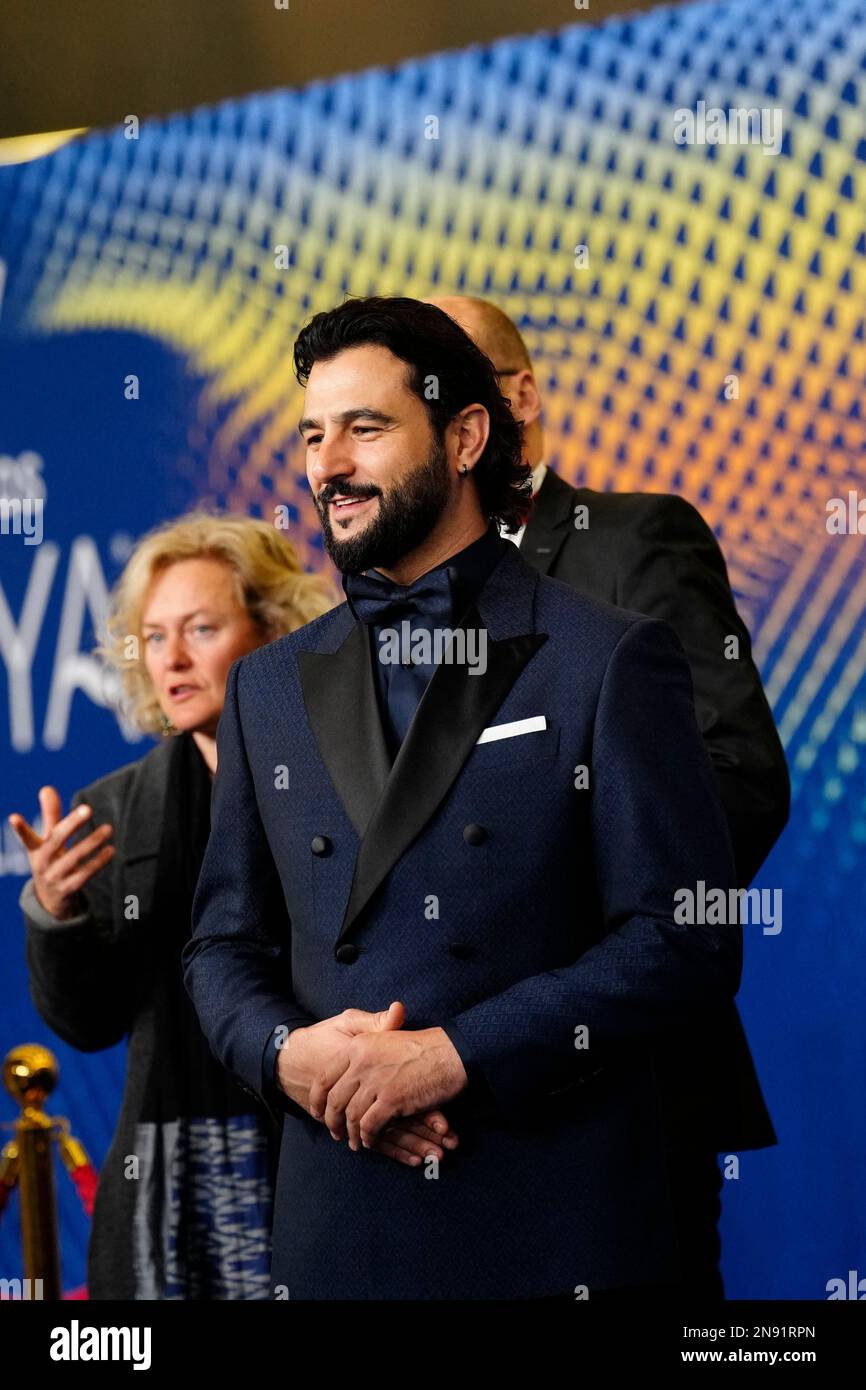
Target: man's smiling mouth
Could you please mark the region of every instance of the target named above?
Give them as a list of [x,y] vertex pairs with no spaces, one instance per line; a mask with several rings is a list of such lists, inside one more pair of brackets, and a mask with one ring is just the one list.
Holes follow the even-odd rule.
[[371,496],[365,497],[348,497],[339,495],[331,499],[329,505],[335,514],[348,515],[352,514],[365,505],[375,499]]

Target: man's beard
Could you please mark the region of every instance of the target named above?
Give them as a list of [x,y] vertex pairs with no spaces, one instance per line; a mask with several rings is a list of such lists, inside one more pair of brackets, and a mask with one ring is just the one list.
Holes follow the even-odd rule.
[[[335,566],[344,574],[360,573],[372,567],[390,568],[423,543],[441,516],[450,495],[450,478],[446,451],[442,442],[436,442],[428,458],[385,492],[378,488],[357,486],[349,482],[327,483],[316,498],[326,549]],[[375,517],[357,534],[341,540],[332,526],[331,499],[338,495],[363,498],[378,496],[380,500]]]

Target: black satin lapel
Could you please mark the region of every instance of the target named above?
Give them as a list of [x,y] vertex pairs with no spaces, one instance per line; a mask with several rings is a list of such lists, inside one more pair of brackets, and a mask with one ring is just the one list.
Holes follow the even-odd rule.
[[[439,665],[430,681],[394,763],[383,797],[375,810],[361,844],[351,890],[339,939],[343,940],[368,901],[441,804],[484,728],[488,725],[528,661],[547,639],[547,634],[530,633],[487,643],[487,666],[484,674],[471,675],[467,665]],[[482,626],[478,613],[470,610],[461,625],[469,628]]]
[[363,836],[389,775],[391,766],[378,709],[367,630],[362,624],[354,623],[346,639],[335,653],[299,652],[297,659],[305,707],[318,748],[339,797],[359,836]]
[[568,535],[577,496],[576,491],[555,473],[548,472],[537,495],[520,544],[521,553],[534,569],[543,574],[549,573]]

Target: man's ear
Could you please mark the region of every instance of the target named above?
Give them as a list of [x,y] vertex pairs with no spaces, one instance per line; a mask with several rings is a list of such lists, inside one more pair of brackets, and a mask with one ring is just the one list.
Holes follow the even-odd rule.
[[526,427],[538,420],[541,414],[542,406],[540,394],[532,370],[525,368],[508,380],[506,389],[502,393],[509,400],[513,416]]
[[447,429],[450,445],[449,454],[458,471],[462,473],[472,470],[486,447],[490,431],[490,423],[488,411],[483,405],[476,403],[462,408],[449,423]]

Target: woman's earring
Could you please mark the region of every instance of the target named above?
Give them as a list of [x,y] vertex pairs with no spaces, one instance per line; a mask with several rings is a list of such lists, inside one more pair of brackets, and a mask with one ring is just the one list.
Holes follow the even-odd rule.
[[161,713],[161,729],[163,734],[167,735],[176,731],[170,717],[163,713]]
[[458,470],[462,475],[466,475],[468,472],[468,465],[464,465]]

